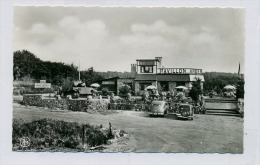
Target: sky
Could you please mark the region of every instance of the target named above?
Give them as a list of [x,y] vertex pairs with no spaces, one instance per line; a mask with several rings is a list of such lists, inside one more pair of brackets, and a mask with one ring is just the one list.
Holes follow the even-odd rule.
[[95,71],[130,71],[131,64],[136,63],[136,59],[149,59],[157,57],[162,57],[162,66],[169,68],[195,68],[202,69],[204,73],[213,71],[237,73],[240,62],[241,68],[241,72],[244,73],[244,69],[245,39],[244,35],[245,13],[244,9],[226,8],[145,8],[123,7],[36,7],[16,6],[14,9],[14,51],[25,49],[33,53],[39,58],[45,61],[62,62],[68,64],[80,65],[80,70],[85,70],[93,66]]

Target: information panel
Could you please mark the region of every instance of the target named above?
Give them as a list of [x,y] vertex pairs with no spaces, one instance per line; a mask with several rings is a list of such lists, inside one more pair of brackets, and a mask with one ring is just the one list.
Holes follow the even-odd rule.
[[35,83],[35,88],[51,88],[51,83]]

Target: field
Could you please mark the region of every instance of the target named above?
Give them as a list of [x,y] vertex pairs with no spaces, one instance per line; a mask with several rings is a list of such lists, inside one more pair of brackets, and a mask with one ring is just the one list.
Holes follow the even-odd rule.
[[104,114],[96,113],[91,114],[83,112],[77,112],[56,110],[36,107],[25,107],[14,101],[13,106],[13,115],[14,119],[22,119],[28,121],[32,121],[38,119],[48,118],[83,124],[90,123],[88,124],[98,125],[102,124],[104,127],[108,127],[108,123],[111,122],[112,127],[126,131],[130,136],[129,141],[114,144],[102,151],[107,152],[193,152],[224,153],[243,153],[243,119],[238,117],[230,116],[199,115],[195,115],[193,121],[185,120],[178,120],[172,116],[169,115],[163,118],[161,117],[155,117],[151,118],[146,112],[124,111],[115,111],[115,113]]

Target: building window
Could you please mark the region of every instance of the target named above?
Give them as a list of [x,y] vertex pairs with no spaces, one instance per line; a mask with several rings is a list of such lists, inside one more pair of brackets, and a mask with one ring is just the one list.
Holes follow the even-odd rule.
[[152,83],[140,83],[140,90],[145,90],[146,87],[150,85],[152,85]]
[[141,73],[153,73],[153,66],[141,66]]
[[185,86],[185,82],[179,81],[181,82],[176,82],[176,86]]
[[169,89],[169,83],[167,82],[160,82],[161,87],[161,91],[168,91]]

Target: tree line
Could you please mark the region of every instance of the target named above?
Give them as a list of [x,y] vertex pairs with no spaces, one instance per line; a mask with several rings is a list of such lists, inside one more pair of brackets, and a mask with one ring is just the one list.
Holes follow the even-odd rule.
[[[56,85],[60,85],[65,81],[71,81],[78,80],[78,67],[77,67],[72,64],[65,64],[61,62],[57,62],[43,61],[41,59],[37,58],[37,56],[29,51],[25,50],[21,50],[23,51],[15,51],[13,55],[13,74],[14,80],[22,80],[25,78],[29,78],[36,80],[34,81],[38,81],[42,79],[46,80],[51,83]],[[92,67],[87,70],[83,71],[81,71],[81,80],[82,80],[88,84],[92,83],[99,80],[103,79],[103,76],[94,71],[93,67]]]

